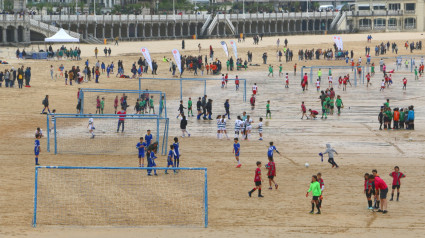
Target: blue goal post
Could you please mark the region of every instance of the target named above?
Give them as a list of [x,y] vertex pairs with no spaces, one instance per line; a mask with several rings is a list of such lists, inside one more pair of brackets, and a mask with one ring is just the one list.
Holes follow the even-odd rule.
[[[174,81],[179,81],[180,83],[180,100],[183,100],[183,83],[184,81],[188,81],[203,82],[204,84],[204,95],[207,95],[207,84],[206,86],[207,81],[222,81],[222,79],[214,78],[145,78],[139,77],[139,90],[143,89],[142,88],[142,80],[150,80],[169,81],[167,80]],[[238,80],[243,83],[243,102],[246,102],[247,98],[246,79],[226,79],[229,81],[234,81]],[[197,97],[200,96],[204,96],[202,95],[196,95]]]
[[[150,98],[152,96],[156,96],[154,99],[154,108],[160,109],[154,115],[158,114],[162,117],[162,112],[164,112],[164,117],[167,117],[166,104],[166,95],[163,91],[140,90],[133,90],[111,89],[81,88],[80,92],[79,97],[81,104],[80,114],[87,114],[96,112],[97,108],[97,98],[99,95],[99,99],[105,98],[105,114],[114,114],[114,102],[116,97],[118,96],[118,111],[121,109],[120,102],[122,96],[125,95],[127,98],[127,103],[129,106],[129,108],[133,108],[137,100],[140,99],[146,95]],[[160,100],[164,97],[163,105],[160,104]]]
[[[158,142],[158,151],[160,150],[162,155],[166,155],[167,151],[168,139],[169,119],[164,117],[142,114],[128,114],[122,117],[116,114],[54,114],[53,118],[51,114],[47,114],[47,151],[50,152],[51,143],[54,145],[54,153],[87,154],[109,154],[113,155],[132,154],[137,154],[136,144],[139,142],[139,137],[144,137],[149,129],[153,137],[152,142]],[[90,133],[89,118],[93,118],[93,134]],[[124,123],[119,123],[120,119],[124,119]]]
[[[375,63],[375,72],[379,71],[376,69],[380,69],[380,60],[382,59],[386,65],[387,66],[387,70],[387,71],[392,70],[388,68],[390,66],[386,60],[390,60],[390,63],[396,64],[394,65],[390,65],[396,68],[394,69],[398,71],[406,70],[412,72],[414,71],[415,67],[418,67],[422,62],[422,61],[425,57],[425,55],[397,55],[392,57],[386,56],[375,56],[371,57],[370,56],[371,60],[376,60],[372,63]],[[369,69],[371,65],[367,65],[367,72],[369,72]],[[406,69],[406,60],[408,64]]]
[[[312,71],[321,69],[322,71],[322,76],[328,76],[329,74],[329,69],[344,69],[349,70],[348,72],[353,75],[354,73],[354,85],[357,86],[357,79],[358,73],[357,68],[361,67],[361,71],[360,80],[364,85],[364,79],[365,67],[363,66],[302,66],[301,69],[301,80],[303,80],[303,75],[308,72],[304,72],[310,70],[309,75],[310,80],[310,84],[312,84],[316,81],[312,81],[314,76]],[[337,83],[338,78],[334,77],[333,80],[334,83]],[[333,76],[335,75],[332,72]]]
[[[34,199],[32,226],[43,225],[129,227],[151,227],[168,226],[191,227],[208,227],[208,187],[207,168],[161,167],[81,167],[59,166],[35,166]],[[157,176],[147,176],[153,169]]]

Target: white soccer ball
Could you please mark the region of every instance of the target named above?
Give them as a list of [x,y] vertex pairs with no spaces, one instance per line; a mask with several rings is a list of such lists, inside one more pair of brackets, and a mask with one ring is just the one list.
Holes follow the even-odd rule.
[[309,167],[309,163],[305,163],[305,167],[308,168]]

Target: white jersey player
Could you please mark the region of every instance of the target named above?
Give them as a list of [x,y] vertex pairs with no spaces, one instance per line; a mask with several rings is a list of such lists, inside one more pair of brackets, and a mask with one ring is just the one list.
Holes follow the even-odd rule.
[[263,118],[260,117],[259,120],[258,128],[259,136],[260,136],[259,140],[263,140],[262,136],[263,132]]
[[87,128],[89,128],[89,132],[91,133],[92,136],[91,137],[92,140],[95,136],[94,133],[95,126],[94,128],[94,122],[93,118],[89,118],[88,124]]

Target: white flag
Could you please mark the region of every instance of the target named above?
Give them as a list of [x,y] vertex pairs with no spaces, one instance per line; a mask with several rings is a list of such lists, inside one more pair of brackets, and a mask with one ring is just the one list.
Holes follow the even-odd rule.
[[342,50],[343,50],[343,42],[341,37],[339,36],[338,35],[339,49]]
[[234,55],[235,55],[235,59],[238,59],[237,54],[237,49],[236,42],[233,40],[231,40],[230,43],[233,49]]
[[224,41],[221,41],[221,44],[228,59],[228,57],[229,57],[227,45]]
[[173,55],[177,66],[180,72],[181,73],[182,73],[181,66],[181,57],[179,51],[177,49],[173,49],[172,52]]
[[148,64],[151,70],[153,70],[151,57],[150,56],[148,49],[144,47],[144,48],[141,49],[142,53]]

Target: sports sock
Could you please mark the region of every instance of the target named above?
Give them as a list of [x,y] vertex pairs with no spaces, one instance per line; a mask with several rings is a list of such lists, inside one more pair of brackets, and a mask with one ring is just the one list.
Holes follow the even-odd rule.
[[368,206],[371,207],[372,207],[372,201],[370,199],[368,202]]
[[258,195],[261,196],[261,188],[259,188],[258,191]]
[[393,199],[394,195],[394,193],[391,194],[391,199]]
[[314,213],[314,203],[310,203],[312,204],[312,210]]
[[322,200],[319,199],[318,204],[319,208],[321,206]]
[[177,160],[177,166],[175,167],[179,167],[179,157]]
[[94,132],[90,133],[93,135],[91,136],[94,136]]
[[249,192],[252,193],[257,189],[255,187]]
[[398,191],[397,193],[397,201],[399,198],[400,193]]
[[316,204],[316,209],[317,207],[318,212],[320,212],[320,208],[319,204]]
[[377,203],[377,208],[380,208],[380,201],[377,201],[376,205]]
[[220,139],[220,136],[219,135],[221,134],[217,133],[217,139]]
[[238,165],[240,164],[240,160],[237,161]]
[[36,164],[38,164],[38,158],[36,156],[35,159]]

